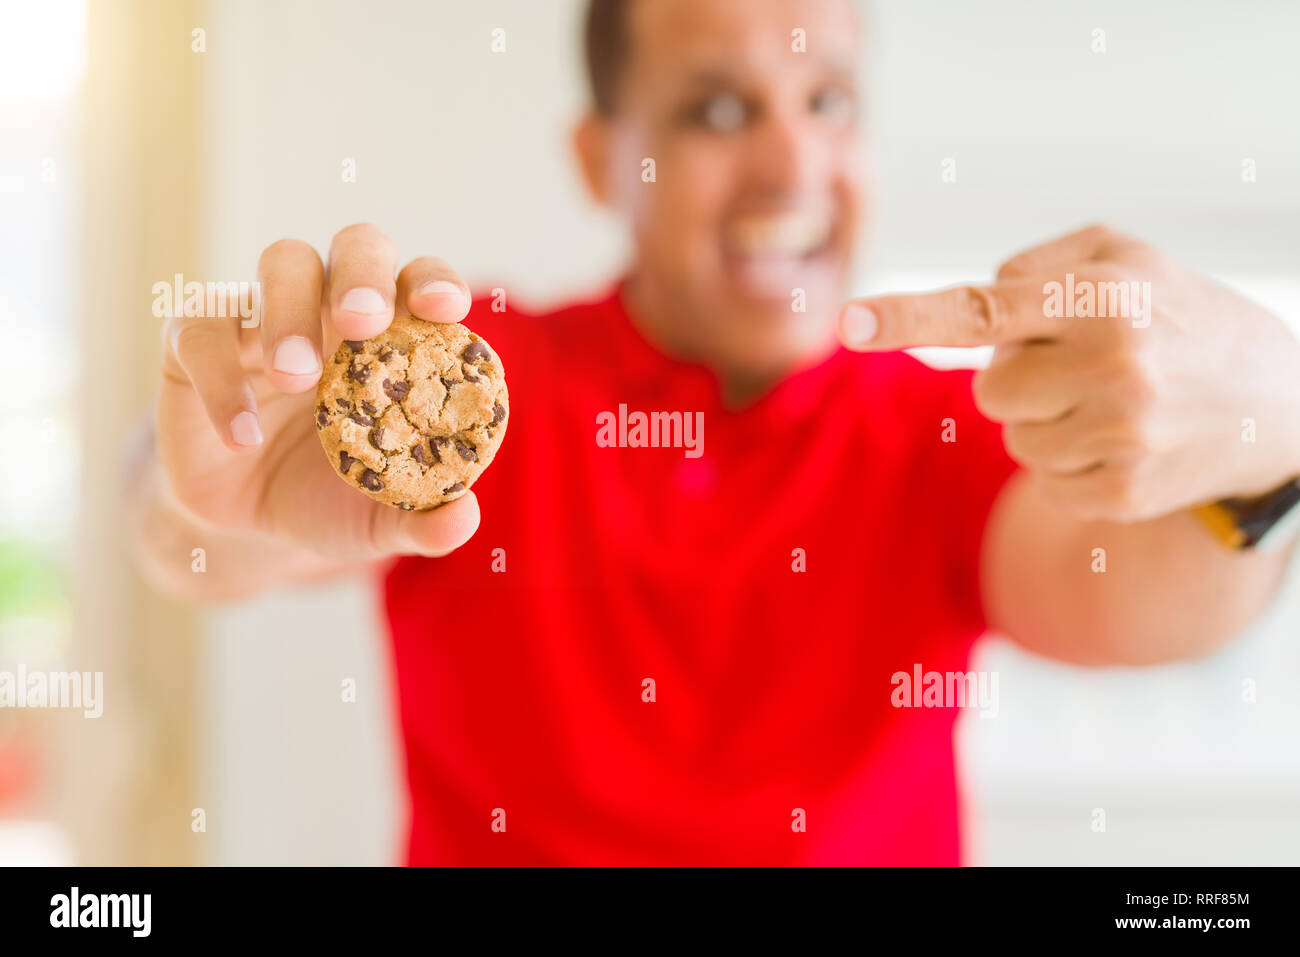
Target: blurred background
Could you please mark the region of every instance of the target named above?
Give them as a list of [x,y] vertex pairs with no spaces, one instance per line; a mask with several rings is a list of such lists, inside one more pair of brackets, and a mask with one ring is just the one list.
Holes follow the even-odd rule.
[[[384,864],[399,861],[405,810],[386,642],[367,583],[306,589],[221,608],[186,608],[149,591],[132,571],[121,531],[121,453],[154,388],[161,326],[151,310],[154,282],[252,280],[259,251],[278,237],[299,236],[324,250],[336,229],[364,219],[381,225],[404,255],[443,255],[478,288],[500,285],[533,307],[592,291],[617,273],[627,248],[618,227],[585,201],[568,150],[568,130],[584,102],[578,36],[581,0],[300,0],[48,0],[6,4],[0,23],[0,312],[6,402],[0,430],[11,461],[0,473],[0,669],[103,671],[105,714],[0,708],[0,863]],[[990,278],[998,262],[1024,247],[1098,220],[1141,235],[1300,324],[1299,6],[1283,0],[1051,3],[987,0],[968,9],[932,0],[867,3],[865,80],[876,194],[857,292],[925,288]],[[975,665],[1000,673],[998,716],[964,715],[957,731],[970,863],[1281,864],[1300,860],[1300,567],[1258,628],[1209,661],[1158,669],[1081,671],[1030,658],[995,638],[986,639]],[[980,362],[978,353],[929,353],[934,364]],[[356,680],[357,702],[340,701],[343,680]],[[1106,811],[1106,832],[1093,831],[1095,808]]]

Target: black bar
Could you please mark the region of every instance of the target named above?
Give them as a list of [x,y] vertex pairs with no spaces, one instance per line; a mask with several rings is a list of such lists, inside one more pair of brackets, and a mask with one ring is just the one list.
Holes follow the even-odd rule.
[[[282,941],[336,947],[348,941],[376,944],[412,936],[427,953],[483,946],[521,932],[531,944],[592,942],[612,947],[642,941],[664,948],[712,942],[733,946],[743,939],[773,944],[783,933],[808,945],[840,939],[867,945],[884,934],[914,939],[918,949],[949,941],[974,945],[1125,938],[1156,945],[1202,939],[1230,946],[1257,932],[1276,935],[1293,928],[1295,872],[1276,868],[1067,868],[867,869],[573,869],[567,870],[507,869],[66,868],[0,870],[0,919],[7,952],[17,943],[54,943],[75,936],[79,944],[244,944]],[[118,909],[120,927],[52,927],[51,919],[67,921],[70,906],[57,913],[60,894],[69,906],[75,886],[84,918]],[[149,895],[149,936],[134,936],[143,926],[143,910],[127,910],[122,897],[99,910],[103,895]]]

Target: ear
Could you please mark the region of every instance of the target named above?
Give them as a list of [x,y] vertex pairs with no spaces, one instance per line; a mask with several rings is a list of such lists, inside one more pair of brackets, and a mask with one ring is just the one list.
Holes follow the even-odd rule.
[[588,111],[572,130],[572,143],[588,193],[600,204],[606,206],[610,204],[609,186],[607,174],[610,143],[610,130],[607,122],[593,111]]

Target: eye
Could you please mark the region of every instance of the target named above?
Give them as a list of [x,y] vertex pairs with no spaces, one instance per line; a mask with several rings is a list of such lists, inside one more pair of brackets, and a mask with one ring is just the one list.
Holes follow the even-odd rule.
[[730,133],[742,129],[748,118],[748,108],[741,99],[733,94],[716,94],[694,104],[687,112],[688,121],[693,125],[699,126],[716,133]]
[[810,102],[810,108],[812,112],[840,122],[851,121],[854,117],[856,109],[854,97],[844,90],[837,87],[832,87],[820,91],[813,96]]

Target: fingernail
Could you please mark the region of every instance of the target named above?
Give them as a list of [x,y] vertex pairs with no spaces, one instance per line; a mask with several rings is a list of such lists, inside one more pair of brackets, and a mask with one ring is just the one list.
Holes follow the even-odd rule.
[[293,336],[285,339],[277,346],[273,354],[272,367],[274,371],[292,375],[303,375],[317,373],[320,367],[315,349],[305,337]]
[[381,293],[374,289],[366,287],[360,287],[349,290],[340,300],[339,307],[341,311],[364,315],[373,315],[386,313],[389,307],[387,301]]
[[242,411],[232,419],[230,426],[233,439],[238,444],[244,446],[254,446],[262,444],[263,438],[258,419],[255,413],[248,411]]
[[862,348],[869,344],[876,336],[879,326],[878,320],[874,312],[866,306],[853,303],[844,307],[840,315],[840,325],[841,337],[845,345],[851,348]]
[[416,291],[416,295],[454,295],[458,296],[463,295],[463,291],[461,287],[455,283],[444,280],[433,280],[423,285]]

